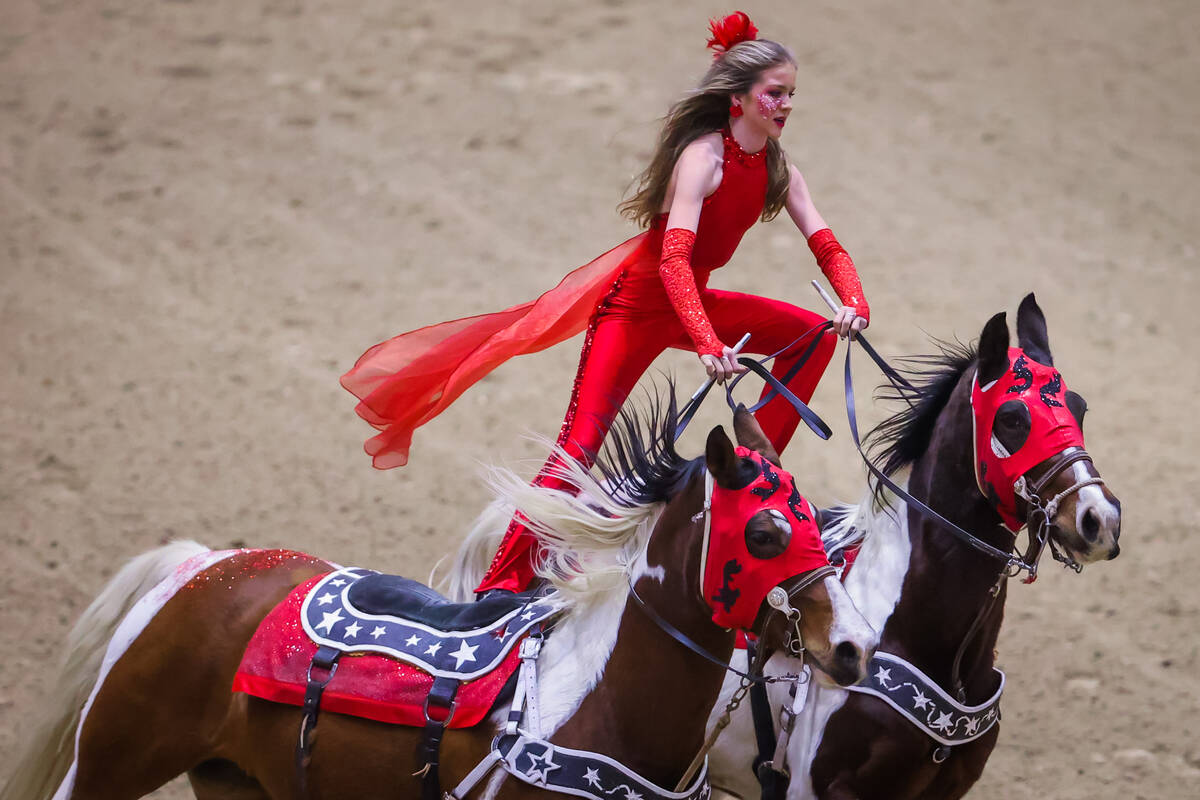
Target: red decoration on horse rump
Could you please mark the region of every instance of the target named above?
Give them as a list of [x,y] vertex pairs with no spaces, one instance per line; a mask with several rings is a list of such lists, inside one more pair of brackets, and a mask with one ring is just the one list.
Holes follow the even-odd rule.
[[[979,386],[977,374],[973,382],[971,400],[973,412],[976,479],[981,492],[993,501],[1005,524],[1012,531],[1019,531],[1025,523],[1017,517],[1014,484],[1030,469],[1070,447],[1084,447],[1084,439],[1079,424],[1065,404],[1066,388],[1058,371],[1036,361],[1020,348],[1009,348],[1010,369],[999,379],[983,388]],[[1031,427],[1026,443],[1011,455],[993,435],[996,414],[1003,404],[1015,400],[1022,402],[1030,412]]]
[[[821,542],[814,509],[798,492],[790,474],[772,464],[756,452],[740,446],[736,448],[737,456],[753,460],[761,473],[749,486],[735,491],[712,485],[709,513],[710,524],[702,562],[702,593],[714,611],[713,622],[724,627],[750,629],[768,592],[788,578],[828,565],[828,559]],[[770,512],[780,526],[790,526],[791,534],[783,551],[769,559],[752,555],[746,540],[746,525],[755,515],[764,511]]]
[[[319,646],[303,630],[299,611],[307,594],[325,575],[313,578],[297,587],[263,620],[247,647],[233,685],[233,690],[276,702],[302,707],[309,666]],[[423,707],[434,679],[432,675],[414,666],[375,653],[346,653],[340,658],[337,671],[323,694],[320,707],[326,711],[362,717],[388,723],[421,727],[425,724]],[[460,728],[476,725],[490,712],[506,683],[520,666],[519,647],[513,647],[498,667],[487,674],[461,684],[455,697],[455,712],[447,727]]]

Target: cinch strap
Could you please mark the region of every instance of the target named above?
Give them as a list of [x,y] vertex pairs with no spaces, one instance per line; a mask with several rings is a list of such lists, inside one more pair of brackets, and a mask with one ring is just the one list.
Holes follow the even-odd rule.
[[300,797],[307,797],[307,768],[311,760],[312,734],[316,727],[321,697],[325,688],[333,678],[337,668],[340,651],[328,646],[320,646],[314,656],[308,670],[306,688],[302,708],[303,713],[295,753],[295,766]]

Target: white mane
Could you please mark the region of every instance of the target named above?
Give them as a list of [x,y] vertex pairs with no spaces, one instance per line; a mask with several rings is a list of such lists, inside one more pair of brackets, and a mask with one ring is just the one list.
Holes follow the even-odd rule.
[[443,583],[449,596],[465,601],[471,597],[513,515],[518,510],[545,548],[535,567],[538,575],[555,587],[552,597],[561,601],[567,614],[547,640],[539,661],[539,687],[543,735],[549,735],[572,715],[582,700],[598,683],[613,649],[627,599],[629,582],[650,571],[645,562],[646,545],[665,504],[661,503],[635,503],[624,497],[619,486],[606,485],[562,450],[553,449],[558,462],[551,475],[578,490],[578,494],[533,485],[510,470],[492,467],[485,477],[497,497],[478,518],[459,551]]

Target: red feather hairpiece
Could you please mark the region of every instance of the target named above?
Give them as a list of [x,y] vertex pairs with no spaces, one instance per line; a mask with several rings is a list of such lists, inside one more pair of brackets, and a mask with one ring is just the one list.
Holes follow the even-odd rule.
[[713,49],[715,52],[714,59],[739,43],[757,39],[758,30],[745,12],[737,11],[720,19],[710,19],[710,26],[711,37],[707,42],[706,46]]

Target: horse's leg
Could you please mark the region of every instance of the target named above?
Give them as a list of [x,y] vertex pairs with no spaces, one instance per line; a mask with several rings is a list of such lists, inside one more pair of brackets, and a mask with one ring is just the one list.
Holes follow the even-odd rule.
[[266,551],[251,551],[231,556],[197,575],[163,605],[115,664],[98,689],[80,731],[73,793],[63,795],[64,800],[121,800],[143,796],[169,780],[212,759],[225,759],[241,765],[247,743],[241,717],[246,698],[229,691],[242,653],[262,618],[298,583],[329,568],[327,564],[307,556]]
[[260,783],[245,773],[234,763],[226,760],[216,759],[203,763],[188,771],[188,778],[197,800],[272,800]]

